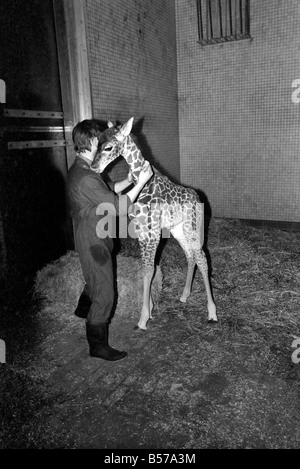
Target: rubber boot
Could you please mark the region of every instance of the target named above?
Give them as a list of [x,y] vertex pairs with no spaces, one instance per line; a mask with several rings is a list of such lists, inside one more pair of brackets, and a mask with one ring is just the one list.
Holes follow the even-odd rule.
[[86,289],[84,289],[79,299],[77,307],[74,313],[77,317],[84,319],[86,319],[89,312],[90,307],[92,303],[87,293]]
[[90,351],[90,356],[104,359],[110,361],[116,361],[124,359],[127,355],[127,352],[123,351],[119,351],[113,348],[108,345],[108,332],[109,326],[107,323],[95,325],[92,325],[86,322],[86,333]]

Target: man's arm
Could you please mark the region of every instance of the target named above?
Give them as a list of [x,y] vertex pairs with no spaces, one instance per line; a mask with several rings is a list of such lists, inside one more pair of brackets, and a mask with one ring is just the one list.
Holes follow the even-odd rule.
[[134,202],[145,185],[153,175],[153,171],[149,162],[145,161],[143,166],[139,174],[138,182],[136,184],[131,190],[126,193],[126,194],[129,198],[132,204]]
[[[104,181],[99,181],[98,177],[91,177],[89,174],[81,180],[81,198],[84,193],[84,198],[86,202],[82,212],[89,216],[94,213],[97,214],[97,208],[102,204],[110,204],[115,207],[117,215],[127,215],[129,207],[136,199],[146,183],[153,175],[152,169],[148,161],[146,161],[142,170],[141,170],[137,184],[124,195],[118,196],[108,188]],[[124,203],[120,204],[120,198],[123,198]]]
[[127,178],[122,181],[116,182],[114,185],[114,189],[113,187],[114,192],[118,194],[124,190],[132,184],[132,180],[133,180],[131,171],[129,171],[127,177]]
[[132,184],[132,182],[129,182],[127,178],[125,180],[117,182],[114,185],[114,189],[113,189],[116,194],[118,194],[124,190]]
[[[132,212],[133,208],[132,205],[145,185],[153,175],[153,171],[149,162],[145,161],[144,165],[139,174],[138,180],[136,184],[125,195],[121,195],[120,198],[125,197],[127,202],[119,205],[119,210],[118,215],[122,216]],[[127,180],[130,179],[130,177],[127,177]],[[119,197],[116,194],[115,197]]]

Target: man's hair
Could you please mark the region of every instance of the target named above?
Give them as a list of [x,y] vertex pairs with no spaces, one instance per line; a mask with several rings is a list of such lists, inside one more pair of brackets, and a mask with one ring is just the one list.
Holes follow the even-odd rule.
[[87,119],[80,122],[75,126],[72,132],[72,137],[74,144],[74,150],[79,153],[86,150],[91,151],[91,140],[95,137],[100,138],[101,134],[100,127],[96,120],[92,120]]

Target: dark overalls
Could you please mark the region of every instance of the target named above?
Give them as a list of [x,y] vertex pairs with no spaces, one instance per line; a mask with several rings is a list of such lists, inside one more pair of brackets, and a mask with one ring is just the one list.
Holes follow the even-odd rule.
[[91,301],[91,305],[87,317],[88,323],[95,325],[109,322],[110,316],[114,302],[115,294],[112,258],[111,254],[114,244],[112,237],[106,237],[102,239],[96,234],[96,226],[102,216],[96,215],[96,208],[102,203],[111,203],[115,208],[117,215],[126,215],[128,205],[130,202],[129,196],[122,196],[127,198],[126,203],[121,205],[126,209],[126,213],[119,213],[119,196],[112,191],[112,183],[106,183],[103,179],[101,175],[92,171],[89,166],[81,157],[77,156],[75,162],[71,167],[68,174],[68,193],[70,208],[74,226],[75,248],[78,253],[84,277],[86,284],[85,288]]

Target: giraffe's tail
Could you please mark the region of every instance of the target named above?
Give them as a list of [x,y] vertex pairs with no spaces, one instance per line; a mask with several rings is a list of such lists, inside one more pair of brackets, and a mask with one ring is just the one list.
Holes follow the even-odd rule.
[[195,203],[196,223],[196,232],[200,234],[200,241],[201,247],[203,246],[204,242],[204,204],[200,202],[199,196]]

